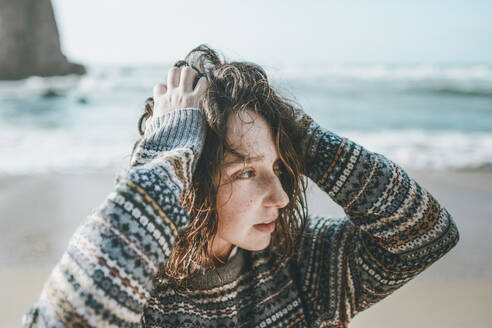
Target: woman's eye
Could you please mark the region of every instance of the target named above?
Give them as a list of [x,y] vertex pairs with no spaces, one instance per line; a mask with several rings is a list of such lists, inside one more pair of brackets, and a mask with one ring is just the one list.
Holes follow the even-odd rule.
[[238,173],[237,178],[242,179],[246,179],[250,178],[254,176],[254,171],[252,170],[244,170],[246,171],[242,171],[239,175]]

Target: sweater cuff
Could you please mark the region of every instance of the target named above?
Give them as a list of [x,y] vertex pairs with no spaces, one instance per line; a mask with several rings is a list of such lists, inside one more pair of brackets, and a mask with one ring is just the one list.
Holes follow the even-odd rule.
[[305,139],[305,143],[304,148],[305,146],[307,162],[310,163],[313,161],[317,153],[318,148],[321,137],[323,134],[323,129],[318,124],[313,121],[310,125],[310,126],[307,132],[308,132]]
[[307,165],[315,158],[317,151],[320,139],[323,134],[323,129],[308,115],[300,108],[296,108],[294,111],[295,118],[298,129],[299,128],[301,135],[301,154],[305,157]]
[[187,148],[192,150],[195,155],[199,155],[203,147],[207,125],[203,110],[198,108],[183,108],[165,114],[165,115],[154,117],[147,122],[145,133],[134,154],[134,159],[133,164],[142,164],[147,161],[152,159],[162,152],[178,148]]

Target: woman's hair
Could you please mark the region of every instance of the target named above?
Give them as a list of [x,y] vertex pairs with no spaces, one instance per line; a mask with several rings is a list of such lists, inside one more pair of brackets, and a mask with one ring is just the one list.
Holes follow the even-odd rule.
[[[177,237],[168,262],[159,277],[178,286],[185,286],[190,275],[198,269],[214,269],[216,260],[212,253],[212,242],[217,232],[218,222],[216,203],[218,184],[220,180],[220,169],[225,153],[230,147],[226,140],[227,130],[226,123],[229,115],[236,115],[242,111],[250,110],[262,116],[271,127],[274,140],[282,165],[281,183],[290,200],[286,207],[279,210],[279,215],[269,248],[281,261],[294,255],[294,251],[304,226],[306,217],[306,204],[305,199],[306,181],[302,174],[304,170],[304,161],[297,150],[301,149],[301,134],[295,122],[295,108],[291,101],[281,97],[273,90],[263,69],[256,64],[245,62],[228,62],[219,56],[217,52],[205,45],[200,45],[189,53],[184,60],[177,62],[175,66],[189,65],[199,72],[199,76],[206,76],[210,85],[203,101],[208,125],[204,147],[193,175],[191,186],[186,192],[182,206],[190,213],[191,222]],[[152,115],[153,99],[149,97],[145,103],[145,112],[139,121],[139,131],[143,135],[142,123]]]

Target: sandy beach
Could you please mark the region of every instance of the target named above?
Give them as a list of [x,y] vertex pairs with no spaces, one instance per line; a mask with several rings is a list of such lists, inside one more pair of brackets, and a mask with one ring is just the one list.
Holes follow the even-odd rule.
[[[443,172],[417,171],[408,173],[434,195],[454,217],[460,230],[460,243],[443,258],[397,292],[353,319],[350,327],[490,327],[492,323],[492,250],[492,206],[492,172],[454,171]],[[98,206],[112,189],[115,173],[109,170],[76,174],[52,174],[25,176],[0,176],[0,207],[1,211],[0,228],[0,289],[2,296],[0,300],[1,327],[19,327],[20,317],[37,298],[44,281],[62,253],[72,233],[88,213]],[[312,185],[309,190],[309,208],[312,213],[330,217],[344,216],[343,210]]]

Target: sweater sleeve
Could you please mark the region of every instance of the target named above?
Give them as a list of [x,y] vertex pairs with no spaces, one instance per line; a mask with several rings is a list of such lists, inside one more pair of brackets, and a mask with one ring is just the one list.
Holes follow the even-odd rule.
[[428,191],[423,188],[400,167],[380,154],[372,152],[353,142],[322,128],[304,113],[300,113],[300,124],[304,130],[304,154],[307,159],[306,175],[344,209],[346,217],[341,219],[309,218],[307,226],[308,237],[304,237],[301,270],[305,302],[311,310],[311,315],[321,322],[327,320],[334,324],[347,323],[355,315],[395,291],[449,251],[458,242],[459,234],[453,218]]
[[158,270],[167,262],[176,236],[190,221],[188,214],[181,206],[181,198],[191,179],[194,167],[203,147],[206,127],[203,111],[199,109],[184,108],[149,121],[143,138],[139,143],[133,156],[131,167],[119,175],[114,189],[100,207],[84,221],[72,237],[64,254],[52,272],[42,291],[40,298],[33,308],[23,317],[23,326],[28,327],[107,327],[139,327],[144,308],[153,288],[153,279]]

